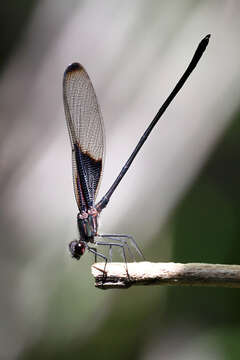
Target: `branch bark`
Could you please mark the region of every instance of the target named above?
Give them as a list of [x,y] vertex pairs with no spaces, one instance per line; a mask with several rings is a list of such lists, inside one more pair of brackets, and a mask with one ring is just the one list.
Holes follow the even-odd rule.
[[133,285],[161,285],[194,286],[207,286],[239,288],[240,286],[240,265],[207,264],[203,263],[189,263],[185,264],[177,263],[163,263],[141,262],[134,263],[108,263],[104,272],[105,263],[96,263],[92,265],[92,273],[95,279],[95,286],[102,289],[119,288],[127,288]]

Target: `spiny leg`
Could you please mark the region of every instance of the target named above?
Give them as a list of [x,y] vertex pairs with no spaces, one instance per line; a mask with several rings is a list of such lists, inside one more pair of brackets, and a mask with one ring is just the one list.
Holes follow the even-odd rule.
[[142,252],[138,246],[135,240],[131,235],[121,234],[103,234],[98,236],[108,238],[122,238],[126,239],[125,241],[129,240],[133,246],[136,250],[140,257],[142,257],[144,261],[145,259],[145,258]]
[[99,269],[100,270],[103,272],[103,281],[102,281],[104,284],[104,280],[105,282],[107,276],[106,267],[108,260],[106,256],[98,252],[97,252],[96,248],[94,248],[87,246],[88,251],[94,254],[95,256],[95,263],[97,260],[97,256],[100,257],[105,260],[104,270],[103,268],[103,270]]
[[[119,239],[121,238],[107,236],[106,238],[108,239],[112,239],[111,240],[120,242],[122,245],[127,247],[128,251],[130,256],[133,261],[136,261],[135,257],[132,252],[129,246],[129,245],[125,239]],[[98,236],[103,238],[106,236],[104,235],[98,235]]]
[[[112,246],[110,247],[115,246],[120,247],[122,250],[123,257],[125,262],[126,268],[126,272],[129,280],[130,282],[130,277],[129,275],[127,263],[125,249],[123,244],[112,243],[108,242],[100,241],[95,241],[96,246],[97,245]],[[104,269],[105,271],[105,268]]]
[[[90,248],[95,251],[94,255],[95,263],[97,262],[97,249],[93,247]],[[88,247],[89,252],[90,251],[89,248],[91,247]]]
[[110,245],[109,248],[109,261],[112,262],[112,245]]

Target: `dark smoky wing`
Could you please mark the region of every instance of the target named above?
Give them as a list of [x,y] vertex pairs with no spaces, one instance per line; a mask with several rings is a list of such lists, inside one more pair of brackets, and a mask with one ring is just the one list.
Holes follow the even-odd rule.
[[100,109],[94,89],[90,79],[84,68],[79,63],[74,63],[65,70],[63,81],[63,94],[65,114],[71,143],[73,160],[73,181],[76,200],[80,209],[84,205],[88,206],[95,200],[99,186],[103,167],[104,143],[104,132],[102,118]]

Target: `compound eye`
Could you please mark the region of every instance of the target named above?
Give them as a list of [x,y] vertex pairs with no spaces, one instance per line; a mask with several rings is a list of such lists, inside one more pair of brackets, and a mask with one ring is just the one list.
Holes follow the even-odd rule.
[[71,241],[69,245],[69,250],[71,254],[72,257],[78,260],[79,260],[82,255],[84,254],[85,250],[85,246],[84,242],[75,240],[73,241]]

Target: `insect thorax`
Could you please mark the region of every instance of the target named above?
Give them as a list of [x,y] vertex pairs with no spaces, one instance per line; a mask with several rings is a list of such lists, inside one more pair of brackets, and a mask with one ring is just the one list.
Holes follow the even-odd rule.
[[93,242],[94,238],[97,234],[98,226],[98,215],[99,215],[96,209],[92,208],[87,211],[83,211],[79,213],[78,212],[77,219],[78,226],[80,237],[80,239],[87,242]]

